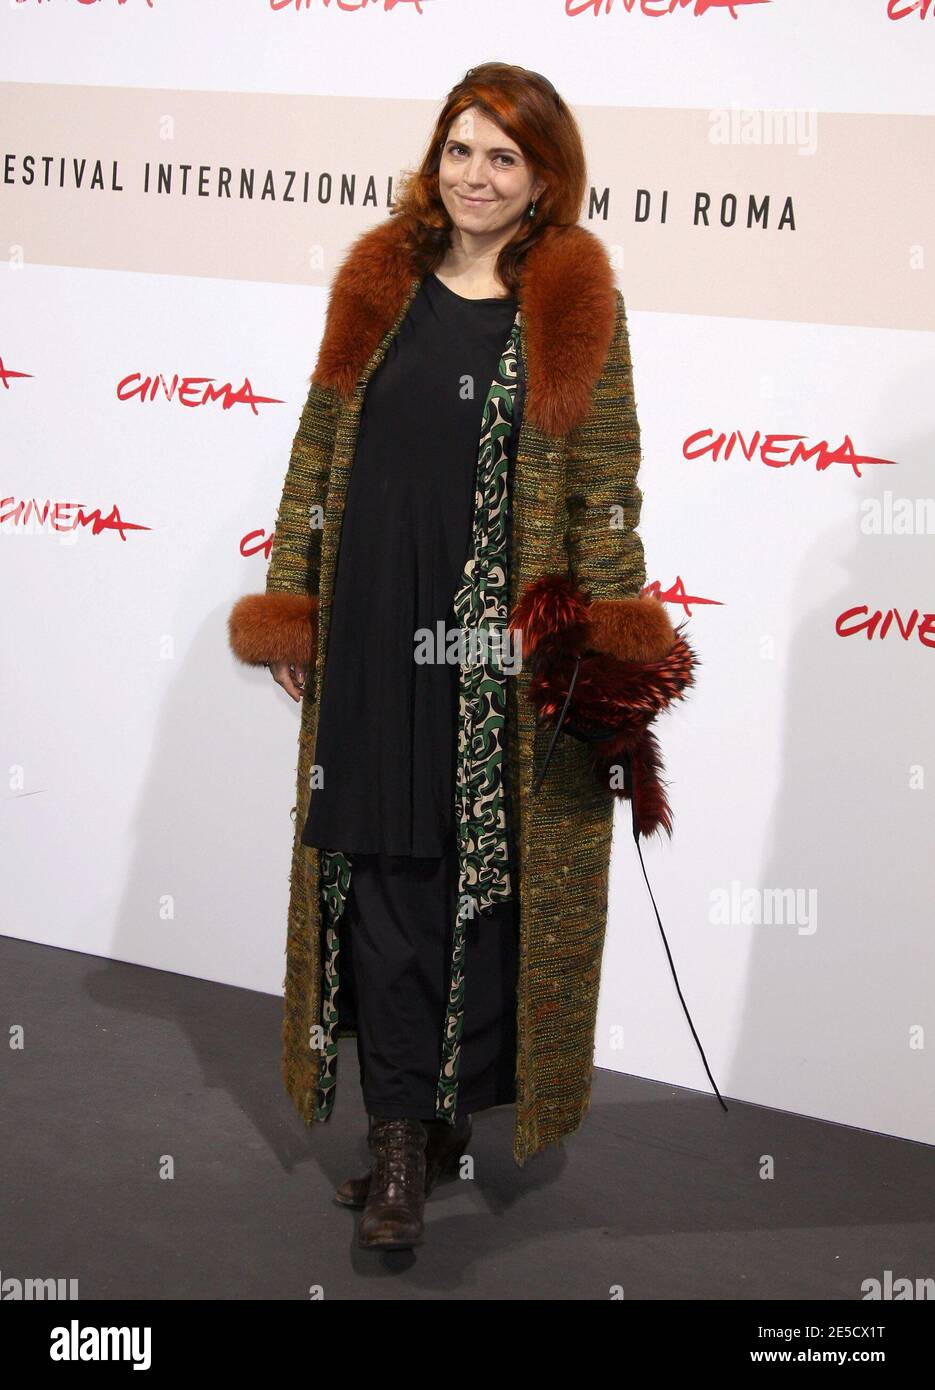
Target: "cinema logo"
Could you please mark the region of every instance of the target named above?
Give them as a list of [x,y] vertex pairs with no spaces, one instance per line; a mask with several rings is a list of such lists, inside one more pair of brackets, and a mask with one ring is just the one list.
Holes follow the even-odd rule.
[[892,21],[900,21],[914,16],[919,19],[935,18],[935,0],[887,0],[886,17]]
[[[99,0],[71,0],[74,6],[85,8],[90,4],[96,4]],[[136,5],[151,9],[155,9],[155,0],[136,0]],[[128,4],[128,0],[111,0],[112,5],[121,8]],[[12,0],[10,7],[17,6],[25,6],[30,0]],[[32,0],[33,5],[49,4],[49,0]]]
[[124,521],[115,503],[106,516],[99,507],[89,510],[86,504],[69,501],[52,501],[47,499],[40,503],[35,499],[18,499],[12,496],[0,499],[0,536],[13,534],[26,535],[50,532],[59,536],[65,544],[75,543],[81,534],[89,530],[91,535],[97,536],[104,532],[116,532],[126,542],[129,532],[151,530],[145,525]]
[[10,390],[10,383],[15,380],[19,380],[32,379],[32,374],[6,367],[3,360],[2,356],[0,356],[0,386],[6,390]]
[[111,1361],[132,1363],[134,1369],[151,1369],[151,1327],[105,1327],[81,1326],[78,1319],[72,1319],[68,1326],[57,1326],[50,1330],[50,1359],[54,1362],[94,1362]]
[[21,1301],[73,1301],[79,1298],[78,1279],[73,1277],[47,1278],[32,1277],[22,1278],[11,1276],[3,1277],[0,1271],[0,1300]]
[[740,11],[749,6],[761,7],[765,4],[771,4],[773,0],[565,0],[565,12],[570,18],[589,13],[592,17],[609,14],[613,11],[631,13],[635,10],[646,17],[655,19],[667,17],[676,12],[688,11],[693,18],[701,18],[711,12],[726,10],[734,20],[738,19]]
[[662,602],[678,606],[687,617],[692,616],[694,607],[711,605],[722,606],[722,601],[693,594],[687,589],[681,576],[677,575],[675,579],[668,589],[663,589],[659,581],[653,581],[645,585],[640,592],[641,596],[651,595]]
[[844,637],[865,636],[868,641],[875,639],[883,640],[890,636],[894,639],[901,637],[904,642],[910,642],[915,635],[921,645],[930,648],[935,647],[935,613],[922,613],[914,608],[904,617],[898,608],[871,610],[867,603],[844,610],[837,618],[835,624],[836,635]]
[[145,376],[139,373],[131,373],[117,383],[116,394],[119,401],[136,400],[149,403],[159,399],[177,403],[188,408],[197,408],[220,401],[225,412],[235,406],[247,405],[255,416],[259,417],[258,405],[285,403],[281,399],[255,394],[248,377],[236,389],[229,381],[215,386],[215,378],[209,378],[173,375],[168,382],[162,373]]
[[[258,554],[263,555],[267,560],[270,558],[275,537],[275,531],[267,533],[263,527],[245,534],[241,539],[239,547],[239,552],[242,557],[248,558]],[[322,530],[324,526],[324,509],[321,504],[315,503],[308,508],[309,526],[309,531]]]
[[705,427],[688,436],[682,446],[683,458],[692,461],[706,456],[716,461],[730,461],[736,453],[747,462],[758,462],[770,468],[790,467],[800,463],[815,464],[815,472],[824,472],[833,465],[846,465],[859,479],[862,466],[895,466],[896,460],[863,454],[857,451],[850,436],[845,434],[843,442],[832,445],[827,439],[805,444],[806,435],[755,430],[746,432],[738,430],[716,432],[713,428]]

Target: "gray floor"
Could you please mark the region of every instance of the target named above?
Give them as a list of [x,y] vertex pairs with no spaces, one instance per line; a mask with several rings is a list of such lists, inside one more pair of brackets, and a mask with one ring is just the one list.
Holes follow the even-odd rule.
[[[306,1299],[318,1287],[326,1298],[606,1299],[620,1286],[628,1300],[860,1299],[862,1281],[889,1271],[915,1279],[935,1274],[935,1149],[731,1101],[726,1115],[714,1097],[604,1071],[596,1072],[592,1111],[576,1135],[517,1169],[511,1157],[512,1107],[502,1107],[475,1117],[474,1181],[450,1181],[436,1190],[426,1207],[426,1242],[419,1251],[378,1256],[355,1249],[355,1215],[331,1203],[332,1188],[350,1173],[366,1171],[365,1130],[353,1039],[341,1040],[339,1098],[330,1121],[304,1129],[279,1080],[280,999],[0,937],[0,996],[4,1031],[24,1025],[25,1050],[2,1049],[0,1276],[77,1278],[79,1298]],[[766,1182],[758,1175],[761,1155],[774,1155],[777,1177]],[[164,1155],[175,1164],[172,1181],[159,1177]]]

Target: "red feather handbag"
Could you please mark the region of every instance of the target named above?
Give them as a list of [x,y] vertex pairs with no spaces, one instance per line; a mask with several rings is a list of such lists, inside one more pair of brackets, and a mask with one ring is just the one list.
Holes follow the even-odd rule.
[[631,803],[635,833],[647,836],[660,830],[672,835],[672,815],[662,778],[663,762],[651,723],[694,682],[694,668],[700,664],[680,629],[675,629],[662,602],[651,596],[589,602],[572,575],[548,574],[526,586],[511,615],[510,627],[521,633],[522,657],[532,665],[528,696],[536,707],[540,722],[556,726],[533,790],[539,790],[559,735],[563,732],[590,745],[592,766],[600,783]]

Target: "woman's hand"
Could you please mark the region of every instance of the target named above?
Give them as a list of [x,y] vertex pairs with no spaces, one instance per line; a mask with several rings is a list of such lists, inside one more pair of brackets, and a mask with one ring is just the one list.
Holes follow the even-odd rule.
[[302,699],[306,677],[306,669],[286,661],[266,663],[274,679],[296,702]]

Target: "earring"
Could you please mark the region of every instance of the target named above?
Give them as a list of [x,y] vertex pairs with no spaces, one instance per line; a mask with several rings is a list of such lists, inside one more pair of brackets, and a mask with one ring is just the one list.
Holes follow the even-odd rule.
[[530,207],[529,214],[530,218],[535,217],[536,206],[536,202],[534,199]]

